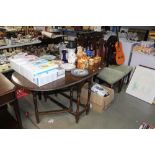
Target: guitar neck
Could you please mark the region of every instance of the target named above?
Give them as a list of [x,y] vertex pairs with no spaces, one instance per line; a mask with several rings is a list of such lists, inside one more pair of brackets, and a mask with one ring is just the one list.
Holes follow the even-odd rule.
[[118,43],[118,47],[120,47],[119,37],[118,32],[117,25],[116,27],[116,32]]

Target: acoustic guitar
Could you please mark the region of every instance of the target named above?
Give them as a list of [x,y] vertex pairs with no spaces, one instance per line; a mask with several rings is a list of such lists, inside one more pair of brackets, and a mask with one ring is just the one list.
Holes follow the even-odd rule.
[[123,52],[122,45],[123,44],[119,41],[118,32],[117,28],[116,27],[117,39],[118,40],[115,44],[116,54],[115,60],[116,58],[116,62],[118,65],[122,65],[123,64],[125,60],[125,56]]

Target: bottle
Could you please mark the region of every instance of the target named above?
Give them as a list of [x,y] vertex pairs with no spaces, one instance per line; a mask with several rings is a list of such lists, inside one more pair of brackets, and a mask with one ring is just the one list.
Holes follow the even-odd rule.
[[91,57],[95,56],[95,48],[93,47],[93,43],[91,43],[90,52],[91,50]]
[[90,50],[93,51],[93,44],[91,42],[90,46]]
[[96,45],[95,56],[100,56],[99,49],[99,42],[97,42]]
[[67,63],[67,51],[66,50],[62,50],[62,61],[64,61],[64,63]]

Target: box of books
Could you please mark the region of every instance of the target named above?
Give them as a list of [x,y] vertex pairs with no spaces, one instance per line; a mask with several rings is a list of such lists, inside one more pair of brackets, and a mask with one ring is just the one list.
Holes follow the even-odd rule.
[[[101,112],[109,107],[110,103],[113,101],[114,97],[114,90],[110,88],[95,83],[92,87],[91,89],[91,93],[90,102],[92,105],[92,107],[93,111],[100,112]],[[87,103],[88,95],[88,84],[85,84],[82,89],[81,92],[81,102],[82,104],[86,104]]]

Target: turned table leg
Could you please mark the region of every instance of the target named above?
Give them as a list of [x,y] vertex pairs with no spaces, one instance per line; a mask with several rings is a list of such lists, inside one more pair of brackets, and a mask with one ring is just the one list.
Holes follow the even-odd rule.
[[86,107],[86,114],[88,114],[90,109],[90,104],[91,90],[91,83],[92,85],[91,78],[88,82],[88,97]]
[[38,92],[38,96],[39,100],[42,100],[42,96],[41,92]]
[[19,109],[18,102],[16,98],[13,104],[13,106],[15,113],[18,124],[19,128],[23,129],[21,128],[23,128],[21,119]]
[[45,102],[47,102],[47,93],[45,92],[43,92],[43,94]]
[[73,88],[71,88],[70,91],[70,107],[69,108],[72,113],[73,110],[73,102],[72,104],[73,96]]
[[81,90],[81,86],[77,86],[77,105],[76,114],[75,119],[76,117],[76,123],[78,123],[80,114],[79,112],[80,102],[80,98]]
[[32,92],[33,96],[33,100],[35,109],[35,115],[37,123],[39,123],[40,122],[39,117],[38,109],[37,100],[37,93],[36,92]]

